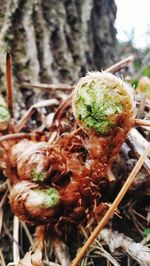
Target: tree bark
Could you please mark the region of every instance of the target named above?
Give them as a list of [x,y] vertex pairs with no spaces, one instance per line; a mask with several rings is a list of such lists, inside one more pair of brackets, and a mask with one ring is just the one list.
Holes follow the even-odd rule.
[[23,81],[38,82],[50,82],[54,83],[63,82],[74,82],[81,76],[85,74],[88,70],[103,69],[108,66],[113,62],[114,56],[116,37],[116,32],[114,25],[116,10],[116,6],[114,0],[46,0],[10,0],[8,1],[0,0],[0,26],[1,30],[0,37],[0,52],[1,56],[0,69],[1,86],[4,86],[5,60],[5,52],[8,48],[13,56],[13,76],[18,84]]

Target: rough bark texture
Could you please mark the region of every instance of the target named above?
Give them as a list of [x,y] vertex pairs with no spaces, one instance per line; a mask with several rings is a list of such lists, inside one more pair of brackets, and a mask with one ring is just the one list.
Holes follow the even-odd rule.
[[5,60],[4,60],[6,48],[10,50],[13,56],[13,74],[16,79],[17,83],[24,81],[58,82],[70,82],[75,81],[88,70],[93,70],[103,68],[111,64],[114,58],[115,42],[115,38],[116,32],[114,26],[116,11],[116,6],[113,0],[43,0],[10,0],[8,1],[0,0],[0,52],[1,56],[0,69],[1,85],[4,84]]

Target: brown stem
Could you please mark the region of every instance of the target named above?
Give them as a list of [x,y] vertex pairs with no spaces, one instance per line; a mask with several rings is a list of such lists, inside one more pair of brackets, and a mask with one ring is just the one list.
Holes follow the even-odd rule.
[[134,121],[134,125],[137,126],[150,126],[150,120],[136,119]]
[[123,198],[135,177],[138,172],[143,164],[144,161],[148,155],[150,151],[150,143],[149,143],[143,154],[141,156],[137,162],[135,166],[127,179],[122,188],[106,213],[93,232],[84,245],[81,249],[72,263],[72,266],[77,266],[84,255],[89,247],[93,242],[98,235],[102,228],[105,226],[109,219],[110,219],[117,208],[122,199]]
[[58,101],[55,99],[51,99],[47,100],[44,100],[35,104],[30,107],[23,117],[19,122],[17,126],[16,127],[16,132],[20,132],[25,125],[29,120],[32,115],[36,109],[44,107],[47,107],[53,105],[58,105]]
[[21,88],[31,89],[31,88],[35,89],[39,89],[54,90],[63,90],[67,91],[67,90],[69,91],[74,89],[74,86],[65,84],[60,84],[56,85],[52,84],[40,83],[22,83],[21,86]]
[[34,252],[31,257],[31,258],[33,265],[37,265],[42,266],[44,265],[42,261],[42,254],[44,245],[45,229],[45,225],[40,225],[36,227],[36,233],[35,244],[35,248]]
[[132,62],[134,58],[133,55],[130,56],[124,59],[113,65],[105,70],[105,71],[109,72],[114,73],[119,71],[125,67],[130,63]]
[[0,142],[12,139],[25,138],[31,138],[32,135],[33,137],[33,133],[18,133],[14,134],[10,134],[0,137]]
[[7,92],[7,102],[8,108],[11,114],[12,117],[13,114],[13,102],[12,87],[12,57],[10,53],[11,52],[7,52],[6,59],[6,76]]
[[[75,86],[64,84],[58,84],[58,85],[42,83],[22,83],[21,86],[21,88],[25,88],[29,89],[33,88],[34,89],[38,89],[55,90],[59,90],[72,91],[75,87]],[[133,57],[132,55],[118,62],[105,70],[105,71],[109,72],[114,73],[122,69],[127,66],[127,65],[133,61]]]

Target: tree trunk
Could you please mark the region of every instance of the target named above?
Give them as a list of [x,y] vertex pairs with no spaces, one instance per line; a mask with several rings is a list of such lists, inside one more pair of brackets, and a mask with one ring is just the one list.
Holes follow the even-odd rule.
[[43,0],[10,0],[8,1],[0,0],[0,26],[1,30],[0,39],[0,51],[1,57],[0,68],[1,86],[4,86],[5,60],[5,52],[8,48],[13,56],[13,75],[17,83],[25,81],[34,81],[58,83],[59,82],[74,82],[87,71],[104,68],[112,63],[114,58],[115,42],[116,31],[114,25],[116,10],[116,6],[113,0]]

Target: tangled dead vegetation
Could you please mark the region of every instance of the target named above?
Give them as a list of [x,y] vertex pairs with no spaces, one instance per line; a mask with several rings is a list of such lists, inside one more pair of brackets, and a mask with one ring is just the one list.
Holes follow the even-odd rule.
[[[33,104],[20,121],[14,121],[13,114],[13,106],[10,75],[7,76],[8,84],[8,107],[12,116],[11,120],[6,103],[3,108],[5,112],[5,125],[2,124],[0,141],[1,151],[1,169],[3,177],[1,188],[2,195],[1,206],[1,228],[4,239],[6,234],[11,239],[12,233],[8,231],[8,224],[3,223],[8,194],[10,190],[10,202],[13,212],[24,222],[20,222],[16,216],[13,221],[13,264],[8,265],[71,265],[71,260],[75,255],[76,251],[88,237],[98,222],[102,229],[101,223],[104,219],[103,227],[111,217],[112,228],[103,230],[90,248],[89,243],[80,257],[79,252],[72,265],[77,265],[89,248],[87,256],[81,261],[81,265],[105,265],[106,261],[114,265],[124,265],[126,259],[132,266],[135,261],[141,265],[149,265],[149,248],[137,243],[123,235],[113,231],[113,225],[121,223],[117,215],[121,215],[122,219],[127,219],[127,224],[131,223],[137,234],[143,235],[144,228],[148,226],[148,218],[143,217],[148,211],[146,200],[149,194],[147,187],[149,181],[150,163],[148,156],[149,150],[149,112],[150,104],[148,98],[143,101],[140,93],[136,97],[136,110],[143,110],[135,120],[135,106],[132,95],[129,91],[128,86],[107,71],[116,72],[131,60],[131,58],[109,68],[106,72],[89,74],[79,82],[73,94],[59,105],[61,96],[66,98],[66,94],[73,87],[57,86],[50,87],[53,93],[53,99],[48,100]],[[31,247],[30,251],[22,250],[19,228],[22,227],[27,243]],[[143,197],[138,207],[138,199],[136,198],[134,208],[129,210],[131,194],[137,197],[142,187],[141,195]],[[126,179],[129,174],[130,183],[124,185],[125,189],[114,205],[109,203],[115,198]],[[120,207],[120,214],[116,208],[129,187],[134,178],[132,185],[125,200]],[[3,255],[5,251],[2,247],[0,256],[4,266],[5,255]],[[34,240],[32,239],[33,225],[36,225],[36,235]],[[8,69],[10,70],[10,54],[7,58]],[[37,129],[31,130],[34,118]],[[135,129],[129,130],[137,124],[139,131]],[[36,115],[36,111],[39,107],[41,111]],[[119,255],[112,254],[116,249]],[[20,260],[21,254],[25,254],[24,258]],[[123,256],[124,250],[129,256]],[[141,252],[136,252],[140,246]],[[110,245],[109,237],[113,240]],[[9,177],[7,182],[4,176]],[[68,252],[66,245],[70,247]],[[147,121],[141,119],[146,117]],[[25,222],[32,224],[28,226]],[[141,156],[140,161],[136,160]],[[111,249],[114,243],[115,248]],[[115,212],[116,216],[111,216]],[[11,258],[6,259],[10,262]],[[96,236],[92,238],[93,242]],[[54,93],[57,88],[58,92]]]

